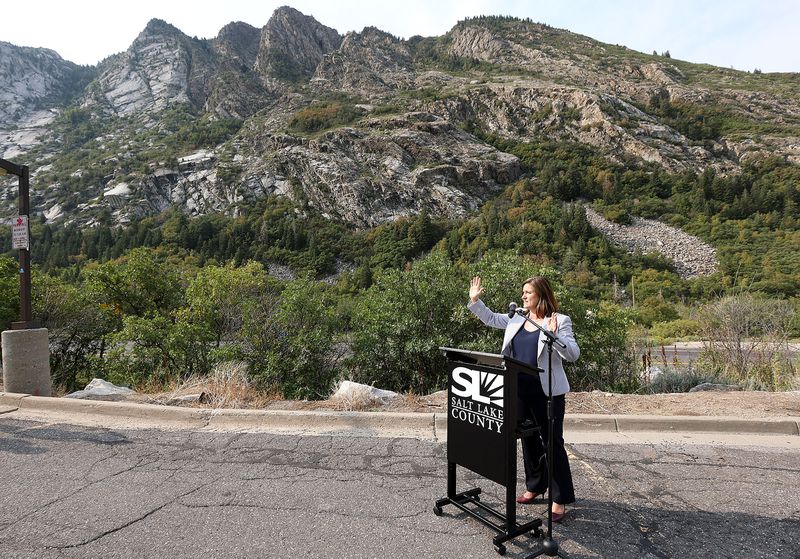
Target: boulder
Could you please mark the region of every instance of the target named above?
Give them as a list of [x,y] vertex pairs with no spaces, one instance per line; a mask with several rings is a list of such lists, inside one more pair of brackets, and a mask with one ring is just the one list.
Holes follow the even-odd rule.
[[398,393],[391,391],[379,389],[371,386],[350,381],[342,381],[335,393],[333,394],[332,399],[339,399],[348,401],[365,400],[376,400],[383,404],[387,403],[394,398],[398,396]]
[[129,388],[115,385],[102,379],[94,378],[84,389],[65,395],[68,398],[98,400],[112,401],[125,400],[129,396],[137,393]]

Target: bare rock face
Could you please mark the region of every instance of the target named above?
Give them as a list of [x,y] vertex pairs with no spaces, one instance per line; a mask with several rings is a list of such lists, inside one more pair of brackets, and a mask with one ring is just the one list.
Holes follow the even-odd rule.
[[172,26],[160,20],[155,19],[150,21],[145,29],[134,41],[128,50],[107,60],[97,81],[97,86],[90,91],[87,101],[88,105],[96,104],[115,115],[128,115],[139,112],[157,112],[175,104],[189,105],[191,97],[189,92],[190,80],[189,72],[193,62],[186,46],[189,38]]
[[521,169],[518,159],[486,145],[440,117],[426,113],[412,113],[389,119],[373,119],[364,130],[345,128],[328,132],[318,139],[306,142],[278,145],[267,167],[267,174],[277,177],[290,177],[304,185],[304,194],[311,205],[331,216],[362,226],[373,226],[428,209],[431,215],[457,217],[477,208],[480,203],[499,192],[503,186],[519,177]]
[[413,85],[414,75],[411,66],[411,52],[407,43],[375,28],[365,28],[362,33],[347,33],[339,49],[325,55],[320,62],[310,83],[318,90],[332,89],[357,91],[368,95],[384,93],[391,90],[406,89]]
[[95,69],[85,68],[64,60],[53,50],[16,46],[0,40],[0,157],[10,159],[23,154],[51,136],[48,127],[72,98],[80,93],[95,73]]
[[262,31],[258,55],[255,63],[257,71],[265,79],[274,78],[290,81],[308,79],[314,72],[324,55],[338,48],[341,42],[341,37],[336,30],[325,26],[316,21],[313,17],[307,16],[292,8],[285,6],[276,10]]
[[[432,216],[449,217],[464,216],[520,176],[521,168],[517,158],[488,146],[440,117],[427,113],[411,113],[386,119],[371,119],[363,129],[341,128],[330,131],[314,139],[303,139],[283,134],[266,133],[252,136],[238,147],[239,154],[233,164],[245,170],[234,181],[222,179],[220,170],[226,167],[215,152],[202,150],[179,159],[177,169],[162,168],[143,178],[133,186],[109,182],[103,197],[94,204],[113,204],[115,220],[122,223],[177,205],[190,215],[224,211],[237,204],[246,203],[270,194],[289,196],[318,210],[325,215],[360,226],[373,226],[405,216],[415,215],[425,207]],[[299,190],[292,185],[303,185]]]
[[258,42],[260,38],[260,30],[244,22],[232,22],[222,28],[213,42],[213,47],[218,54],[226,59],[231,63],[236,63],[245,68],[254,67],[258,52]]
[[5,128],[15,123],[26,120],[35,112],[47,106],[56,106],[69,101],[69,97],[76,89],[84,87],[79,66],[64,60],[54,51],[47,49],[20,47],[0,41],[0,127]]
[[101,74],[89,91],[86,104],[120,116],[140,115],[151,116],[169,107],[182,106],[195,113],[205,112],[227,118],[247,118],[268,104],[273,97],[260,81],[254,69],[258,51],[259,30],[245,23],[232,23],[223,28],[214,40],[190,38],[174,27],[154,18],[127,51],[109,58],[101,66]]
[[245,23],[237,22],[226,25],[212,42],[212,48],[215,54],[215,66],[208,79],[208,91],[203,104],[203,111],[227,118],[245,119],[266,106],[274,99],[273,91],[264,87],[255,70],[260,34],[260,30]]
[[[152,20],[128,49],[88,69],[63,61],[54,52],[0,43],[0,141],[5,158],[38,152],[31,173],[43,177],[76,154],[57,143],[70,135],[57,116],[66,108],[80,108],[81,126],[102,131],[79,146],[105,167],[99,180],[95,169],[75,169],[32,192],[32,204],[49,220],[73,220],[84,224],[109,211],[118,224],[176,205],[193,216],[215,211],[235,213],[240,205],[270,194],[289,196],[329,216],[361,226],[375,225],[425,209],[435,216],[464,216],[521,175],[520,161],[480,140],[476,129],[517,143],[553,139],[591,146],[601,156],[624,165],[654,163],[671,172],[715,170],[720,174],[736,174],[747,160],[775,155],[800,163],[800,103],[789,84],[786,92],[769,81],[762,92],[753,86],[754,81],[727,69],[709,69],[719,81],[691,74],[698,69],[665,58],[635,53],[563,30],[519,20],[482,18],[459,23],[443,37],[400,39],[372,27],[344,36],[290,7],[278,8],[262,30],[239,21],[225,26],[214,39],[192,39],[164,21]],[[715,105],[760,133],[741,132],[694,142],[651,109],[654,100],[696,106]],[[178,152],[160,153],[152,147],[175,131],[168,118],[177,106],[181,119],[202,119]],[[213,131],[219,118],[241,120],[239,132],[229,138],[230,121]],[[305,128],[293,125],[303,117],[321,122]],[[150,161],[137,161],[139,153],[151,153]],[[349,118],[338,118],[338,109],[349,111]]]

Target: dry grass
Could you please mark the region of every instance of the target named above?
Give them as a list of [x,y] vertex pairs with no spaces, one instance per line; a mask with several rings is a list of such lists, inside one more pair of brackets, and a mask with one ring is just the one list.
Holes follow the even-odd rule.
[[344,395],[334,395],[330,397],[329,402],[333,403],[335,411],[383,411],[406,412],[434,412],[446,409],[446,391],[435,393],[430,395],[422,396],[412,393],[400,393],[385,403],[373,395],[366,389],[362,391],[352,391]]
[[385,411],[402,411],[425,412],[444,412],[447,408],[447,391],[443,390],[432,394],[423,396],[412,393],[402,393],[392,400],[384,407]]
[[281,398],[281,394],[267,393],[254,387],[248,376],[246,363],[240,362],[225,362],[216,366],[212,373],[206,376],[193,376],[177,384],[172,391],[162,394],[158,399],[172,404],[180,403],[182,397],[191,396],[199,396],[196,400],[186,402],[189,405],[204,407],[238,409],[245,408],[262,408],[274,401]]

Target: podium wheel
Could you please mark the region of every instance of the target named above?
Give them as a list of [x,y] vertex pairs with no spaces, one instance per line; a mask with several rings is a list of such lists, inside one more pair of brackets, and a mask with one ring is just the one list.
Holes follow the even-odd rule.
[[501,555],[505,555],[506,551],[506,547],[504,545],[500,544],[501,545],[497,545],[496,548],[497,553]]
[[436,516],[441,516],[442,514],[442,508],[438,506],[434,506],[433,511]]

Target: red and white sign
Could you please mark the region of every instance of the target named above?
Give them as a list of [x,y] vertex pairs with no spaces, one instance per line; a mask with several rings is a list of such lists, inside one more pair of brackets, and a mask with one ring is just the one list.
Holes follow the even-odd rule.
[[28,215],[22,215],[12,220],[12,249],[29,249],[29,238]]

